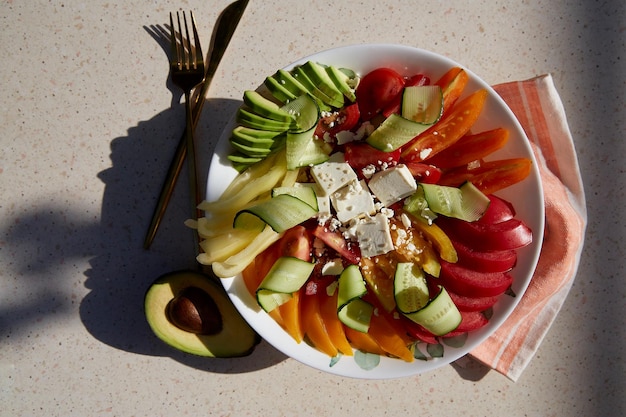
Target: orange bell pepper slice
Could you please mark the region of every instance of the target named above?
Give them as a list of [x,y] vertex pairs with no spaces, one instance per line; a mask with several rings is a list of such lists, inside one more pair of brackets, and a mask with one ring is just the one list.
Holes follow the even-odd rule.
[[391,264],[389,259],[385,255],[372,258],[361,258],[360,263],[360,267],[364,279],[368,286],[369,290],[373,292],[381,305],[386,311],[392,311],[396,306],[393,285],[393,279],[395,272],[395,265]]
[[418,136],[403,148],[400,157],[407,161],[420,162],[435,155],[453,144],[469,131],[481,113],[487,97],[487,90],[478,90],[459,102],[433,126]]
[[292,294],[292,298],[290,300],[278,307],[283,322],[283,326],[285,329],[293,338],[297,343],[301,343],[304,338],[304,330],[301,322],[300,305],[300,300],[303,295],[301,294],[303,290],[301,290]]
[[479,190],[488,195],[519,182],[526,178],[530,173],[532,162],[529,158],[512,158],[485,162],[483,162],[477,167],[462,166],[443,173],[439,183],[442,185],[458,186],[467,181],[472,182]]
[[435,84],[442,88],[443,100],[443,114],[446,114],[454,105],[463,92],[469,80],[469,78],[465,70],[459,67],[454,67],[445,73]]
[[413,353],[408,346],[411,343],[403,332],[403,328],[394,324],[392,319],[382,313],[378,315],[374,314],[371,319],[368,333],[387,354],[401,359],[407,362],[412,362],[414,359]]
[[385,355],[386,353],[378,344],[372,337],[371,335],[357,331],[346,326],[343,326],[346,335],[349,340],[354,348],[364,352],[382,355]]
[[317,295],[309,295],[303,294],[301,298],[302,308],[301,312],[302,316],[302,324],[305,334],[317,349],[325,353],[331,357],[337,356],[338,351],[325,328],[320,311],[319,301]]
[[468,163],[482,159],[501,148],[507,143],[509,136],[508,130],[501,128],[498,128],[474,134],[468,134],[464,136],[451,146],[430,158],[427,158],[428,163],[444,170],[468,164]]
[[337,315],[337,305],[338,291],[334,291],[333,295],[328,295],[325,288],[321,288],[317,293],[322,320],[325,328],[334,346],[336,347],[338,351],[347,356],[353,356],[353,350],[345,334],[342,324]]

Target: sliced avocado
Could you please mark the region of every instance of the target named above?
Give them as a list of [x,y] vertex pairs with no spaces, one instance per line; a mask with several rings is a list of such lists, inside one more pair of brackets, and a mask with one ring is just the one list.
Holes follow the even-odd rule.
[[293,76],[303,85],[309,90],[311,94],[329,106],[338,108],[343,106],[343,102],[336,101],[320,90],[308,76],[302,67],[296,67],[292,72]]
[[301,66],[301,68],[310,80],[314,83],[316,87],[332,100],[333,105],[336,107],[342,107],[344,104],[344,95],[335,85],[335,84],[329,76],[325,67],[313,61],[308,61]]
[[233,134],[230,139],[231,143],[237,143],[241,145],[258,148],[265,149],[270,149],[274,143],[274,139],[268,138],[270,139],[261,139],[250,136],[243,134],[237,133],[239,134]]
[[243,126],[255,129],[278,132],[284,132],[290,129],[292,122],[282,122],[263,117],[243,108],[239,108],[237,115],[237,122]]
[[352,102],[356,101],[355,89],[351,87],[349,83],[350,79],[344,72],[337,68],[333,66],[327,66],[326,69],[328,75],[338,89],[346,97]]
[[293,116],[280,109],[279,105],[272,101],[266,98],[258,92],[253,90],[248,90],[244,92],[243,99],[244,103],[256,114],[276,121],[289,123],[293,121]]
[[238,171],[240,172],[246,169],[247,167],[263,160],[265,158],[259,157],[253,157],[245,155],[239,152],[237,152],[227,156],[228,160],[230,160]]
[[231,141],[231,144],[235,150],[240,152],[245,155],[253,157],[265,157],[270,154],[271,151],[270,148],[265,148],[252,146],[248,146],[240,143],[236,141]]
[[219,285],[206,275],[193,271],[178,271],[161,276],[152,284],[145,295],[144,304],[146,318],[152,330],[158,338],[174,348],[190,354],[209,357],[236,357],[249,355],[260,341],[260,337],[246,322],[235,308],[225,292]]
[[279,81],[275,78],[271,76],[268,76],[265,81],[264,84],[270,92],[275,98],[283,103],[286,103],[290,101],[295,99],[297,96],[290,91]]
[[317,97],[316,97],[299,81],[289,72],[285,70],[281,69],[276,72],[273,77],[277,79],[277,81],[293,94],[296,96],[299,96],[305,94],[309,95],[315,99],[318,106],[322,111],[328,111],[331,109],[329,105],[325,103]]
[[292,74],[285,70],[279,69],[272,77],[286,89],[291,92],[295,96],[299,96],[303,94],[309,94],[309,90],[298,81]]

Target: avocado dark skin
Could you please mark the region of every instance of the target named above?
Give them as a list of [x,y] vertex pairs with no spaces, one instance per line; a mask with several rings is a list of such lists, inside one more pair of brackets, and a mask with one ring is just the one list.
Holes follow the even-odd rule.
[[146,318],[151,328],[157,337],[169,345],[184,352],[200,356],[222,358],[246,356],[250,354],[261,339],[245,321],[236,309],[221,285],[212,278],[199,272],[186,270],[166,274],[158,278],[149,288],[145,295],[144,304]]

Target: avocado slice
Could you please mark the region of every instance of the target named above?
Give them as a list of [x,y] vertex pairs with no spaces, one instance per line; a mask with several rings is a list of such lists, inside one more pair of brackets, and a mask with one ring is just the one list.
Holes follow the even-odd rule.
[[149,288],[145,295],[144,306],[146,318],[152,330],[160,340],[181,351],[200,356],[220,358],[246,356],[250,354],[261,340],[259,336],[246,322],[233,305],[222,287],[208,276],[198,272],[185,270],[162,275]]

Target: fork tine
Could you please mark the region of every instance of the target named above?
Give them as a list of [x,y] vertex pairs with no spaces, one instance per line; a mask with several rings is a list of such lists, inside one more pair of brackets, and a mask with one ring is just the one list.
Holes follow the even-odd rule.
[[175,66],[178,67],[180,61],[178,44],[176,32],[173,19],[173,15],[170,11],[170,27],[171,35],[170,39],[171,47],[171,66]]
[[196,24],[195,18],[192,11],[190,11],[191,20],[194,37],[194,41],[195,47],[194,51],[195,57],[195,62],[194,64],[196,68],[201,67],[204,63],[204,59],[202,51]]

